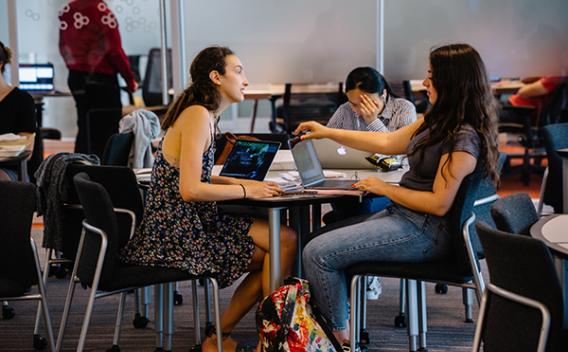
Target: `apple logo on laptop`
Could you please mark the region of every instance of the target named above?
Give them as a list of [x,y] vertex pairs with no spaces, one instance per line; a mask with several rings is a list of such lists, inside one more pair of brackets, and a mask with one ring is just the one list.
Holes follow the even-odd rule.
[[341,156],[345,156],[347,151],[346,150],[344,146],[341,146],[337,148],[337,153]]

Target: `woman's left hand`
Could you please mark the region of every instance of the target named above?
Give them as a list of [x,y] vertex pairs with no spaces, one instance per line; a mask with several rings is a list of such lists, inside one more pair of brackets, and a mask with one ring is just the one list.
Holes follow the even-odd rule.
[[383,181],[376,177],[368,177],[354,184],[354,187],[357,189],[379,195],[384,195],[384,190],[387,184]]

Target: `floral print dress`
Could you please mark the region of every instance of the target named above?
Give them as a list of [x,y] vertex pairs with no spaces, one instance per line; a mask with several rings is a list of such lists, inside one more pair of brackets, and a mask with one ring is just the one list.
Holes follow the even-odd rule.
[[[248,234],[252,221],[252,217],[220,214],[216,202],[187,202],[182,199],[179,190],[179,169],[169,164],[164,158],[162,148],[163,139],[158,150],[151,177],[150,189],[147,194],[143,221],[122,252],[122,259],[125,263],[145,266],[173,268],[182,270],[194,275],[211,275],[218,280],[220,287],[229,286],[245,272],[252,258],[254,247],[252,239]],[[210,183],[215,149],[213,141],[203,157],[202,166],[201,181]]]

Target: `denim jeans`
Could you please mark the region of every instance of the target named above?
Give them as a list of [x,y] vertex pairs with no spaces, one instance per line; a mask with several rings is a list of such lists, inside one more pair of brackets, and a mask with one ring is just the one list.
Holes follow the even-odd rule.
[[348,303],[348,285],[344,270],[355,263],[367,261],[414,262],[429,261],[449,254],[450,243],[446,219],[432,215],[413,211],[395,204],[378,213],[373,214],[359,222],[342,227],[330,226],[331,230],[325,228],[308,243],[303,252],[304,272],[311,285],[311,292],[320,310],[335,331],[345,330],[349,312]]

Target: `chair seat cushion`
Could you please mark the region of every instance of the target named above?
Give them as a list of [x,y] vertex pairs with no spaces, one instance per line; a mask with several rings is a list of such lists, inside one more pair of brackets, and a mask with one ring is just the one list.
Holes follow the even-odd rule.
[[169,282],[184,281],[201,277],[199,276],[195,276],[183,271],[175,269],[144,266],[121,265],[116,268],[111,282],[101,282],[98,288],[99,290],[110,291],[133,287],[140,287]]
[[441,281],[459,284],[470,282],[472,279],[472,275],[465,275],[456,269],[452,261],[447,261],[425,262],[414,263],[376,262],[363,262],[350,266],[346,271],[349,278],[355,275],[368,275],[412,279],[426,281]]
[[28,290],[28,288],[21,284],[13,280],[5,278],[0,278],[0,298],[3,297],[7,298],[8,297],[16,297],[24,295]]

